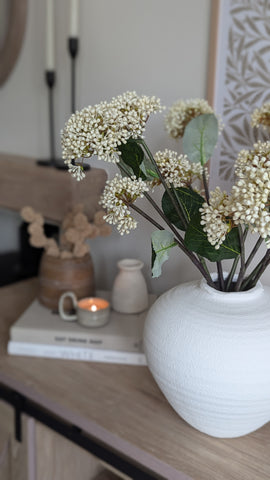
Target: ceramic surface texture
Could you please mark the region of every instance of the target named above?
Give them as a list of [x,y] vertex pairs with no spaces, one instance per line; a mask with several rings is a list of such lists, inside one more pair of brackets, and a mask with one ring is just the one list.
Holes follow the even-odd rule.
[[270,287],[264,287],[260,284],[248,292],[226,293],[217,291],[208,286],[204,280],[177,286],[161,296],[149,311],[144,328],[144,346],[149,367],[157,383],[171,405],[181,417],[198,430],[213,436],[229,438],[245,435],[259,428],[270,420]]
[[[38,298],[41,304],[48,308],[57,310],[60,296],[65,292],[71,290],[75,293],[78,299],[95,295],[95,286],[94,269],[91,255],[87,253],[84,257],[78,258],[69,258],[63,259],[59,257],[54,257],[44,253],[41,260],[39,271],[39,287]],[[70,299],[66,299],[65,305],[65,309],[72,308],[72,304]]]
[[115,311],[122,313],[128,313],[133,314],[142,312],[148,308],[148,292],[146,282],[141,270],[144,265],[142,261],[135,259],[123,259],[117,263],[119,270],[114,282],[112,292],[112,306]]

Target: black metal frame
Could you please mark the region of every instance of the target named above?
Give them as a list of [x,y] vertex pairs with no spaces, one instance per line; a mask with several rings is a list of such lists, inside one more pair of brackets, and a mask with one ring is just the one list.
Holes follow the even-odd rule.
[[0,398],[9,404],[14,408],[15,436],[18,441],[22,441],[21,414],[24,413],[33,418],[74,443],[106,463],[135,480],[166,480],[166,478],[151,471],[141,466],[133,459],[122,454],[86,433],[83,430],[55,415],[15,390],[11,389],[0,383]]

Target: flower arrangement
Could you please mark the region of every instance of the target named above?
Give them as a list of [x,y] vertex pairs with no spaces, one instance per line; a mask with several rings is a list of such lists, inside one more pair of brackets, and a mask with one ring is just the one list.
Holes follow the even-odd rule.
[[[211,193],[208,187],[208,164],[217,143],[221,124],[213,110],[205,100],[196,99],[178,102],[171,107],[165,121],[166,130],[174,138],[183,137],[183,155],[168,149],[152,154],[143,136],[150,114],[163,111],[160,100],[155,97],[138,96],[135,92],[128,92],[107,102],[85,108],[71,116],[61,134],[64,159],[72,175],[79,181],[84,177],[83,159],[96,155],[99,159],[115,163],[120,172],[111,180],[107,181],[100,203],[107,210],[104,218],[110,225],[116,225],[120,234],[126,234],[137,227],[137,221],[131,213],[136,212],[149,221],[156,229],[152,234],[152,276],[159,277],[163,263],[168,257],[170,249],[177,247],[184,252],[198,269],[209,285],[216,289],[224,291],[235,291],[248,290],[255,285],[270,262],[270,142],[255,144],[251,150],[241,150],[235,164],[235,182],[229,195],[218,187]],[[253,125],[265,125],[270,111],[269,104],[253,115]],[[159,216],[160,222],[136,204],[141,197],[145,198]],[[245,244],[248,232],[257,236],[255,245],[246,259]],[[264,242],[267,250],[255,267],[247,273],[257,251]],[[163,188],[161,206],[154,199],[152,193],[155,188]],[[217,280],[213,280],[208,267],[208,262],[216,262]],[[232,263],[229,273],[224,275],[222,263],[224,259],[230,259]],[[237,281],[233,280],[239,267]]]
[[99,236],[108,236],[111,232],[111,227],[107,225],[104,219],[104,211],[100,210],[95,213],[93,222],[89,222],[88,218],[83,212],[83,204],[78,204],[69,212],[65,216],[61,224],[59,243],[53,238],[47,238],[44,229],[44,217],[39,213],[35,211],[32,207],[26,206],[21,211],[21,215],[24,220],[29,223],[28,230],[30,237],[29,241],[32,246],[39,248],[44,248],[46,254],[53,257],[66,258],[81,258],[89,252],[89,245],[86,243],[86,239],[90,239]]

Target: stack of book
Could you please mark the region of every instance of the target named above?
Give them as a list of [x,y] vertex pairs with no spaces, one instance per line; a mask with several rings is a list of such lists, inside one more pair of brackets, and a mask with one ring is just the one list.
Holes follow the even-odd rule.
[[[99,328],[86,328],[75,322],[69,322],[62,320],[58,314],[51,311],[35,300],[22,315],[12,326],[10,330],[10,339],[8,343],[8,353],[12,355],[66,359],[127,364],[132,365],[146,365],[146,360],[142,345],[142,334],[147,311],[137,314],[121,314],[111,310],[109,324]],[[100,291],[97,295],[109,300],[110,292]],[[156,297],[149,294],[149,305],[153,303]]]

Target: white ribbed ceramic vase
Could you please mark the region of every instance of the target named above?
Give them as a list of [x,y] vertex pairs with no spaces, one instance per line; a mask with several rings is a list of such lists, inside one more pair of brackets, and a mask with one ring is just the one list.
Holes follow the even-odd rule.
[[220,292],[210,287],[203,280],[177,286],[161,296],[150,310],[146,320],[144,332],[144,346],[150,371],[170,404],[182,418],[195,428],[211,436],[229,438],[245,435],[261,427],[270,420],[270,287],[263,287],[260,283],[254,288],[246,292],[232,293]]

